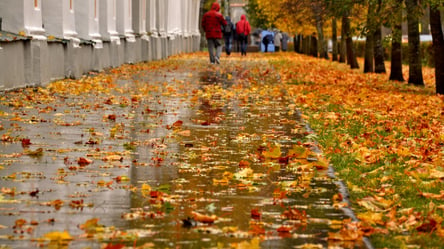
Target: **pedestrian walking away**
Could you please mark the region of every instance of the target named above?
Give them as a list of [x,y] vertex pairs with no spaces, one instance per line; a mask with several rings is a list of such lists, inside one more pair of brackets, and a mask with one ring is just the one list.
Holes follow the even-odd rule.
[[226,27],[227,23],[223,16],[219,11],[221,6],[215,1],[212,5],[211,10],[204,14],[201,21],[201,25],[206,35],[206,40],[207,38],[209,56],[211,64],[220,64],[220,58],[222,50],[222,45],[221,41],[222,37],[222,27]]
[[290,38],[288,34],[286,33],[282,33],[282,40],[281,38],[282,43],[281,46],[283,52],[284,50],[284,52],[288,50],[288,42]]
[[279,52],[280,51],[282,36],[281,32],[278,30],[276,30],[275,33],[274,40],[275,52]]
[[269,34],[265,34],[263,38],[262,37],[262,42],[264,45],[264,52],[268,52],[269,44],[272,44],[274,39],[272,34],[270,32]]
[[240,40],[241,50],[241,55],[246,55],[248,43],[248,35],[249,37],[251,31],[251,27],[248,21],[247,20],[245,15],[241,15],[241,17],[240,21],[236,23],[236,32],[238,36],[239,42]]
[[228,56],[231,54],[232,48],[232,43],[235,31],[235,29],[234,25],[231,21],[231,18],[228,16],[226,16],[225,19],[227,23],[227,25],[223,27],[223,34],[225,45],[225,51]]

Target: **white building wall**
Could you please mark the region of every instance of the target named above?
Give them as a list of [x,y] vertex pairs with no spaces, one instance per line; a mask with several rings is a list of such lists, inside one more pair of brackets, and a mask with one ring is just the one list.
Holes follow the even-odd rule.
[[125,36],[126,40],[130,42],[134,42],[135,40],[134,32],[132,29],[132,0],[121,0],[117,1],[117,32],[121,35]]
[[75,27],[74,2],[74,0],[42,0],[42,8],[43,22],[47,35],[51,35],[57,38],[61,38],[71,40],[74,44],[74,46],[78,46],[80,41],[77,37],[77,33]]
[[147,21],[147,31],[149,35],[153,36],[157,36],[158,35],[158,31],[157,18],[158,20],[157,14],[158,16],[157,6],[158,0],[147,0],[147,16],[148,14]]
[[15,33],[25,32],[25,28],[24,17],[25,13],[24,10],[24,1],[10,0],[0,0],[0,16],[3,18],[2,27],[3,30]]
[[99,31],[99,17],[100,13],[99,0],[76,0],[76,4],[74,6],[76,25],[78,34],[80,38],[87,40],[91,40],[95,43],[95,47],[100,49],[103,45]]
[[63,0],[45,0],[43,1],[42,2],[42,9],[43,21],[47,34],[54,36],[58,38],[63,38],[63,20],[64,22]]
[[[54,79],[69,77],[77,78],[90,71],[100,71],[108,67],[116,67],[124,63],[133,63],[155,59],[163,59],[173,54],[198,50],[200,41],[199,24],[199,14],[200,0],[0,0],[0,16],[3,20],[3,30],[33,37],[24,41],[0,41],[0,88],[11,88],[37,84],[45,84]],[[63,38],[63,42],[56,39],[46,40],[47,35]],[[15,60],[10,59],[12,54],[17,55]],[[16,73],[10,75],[11,70]]]
[[24,18],[25,32],[29,35],[36,39],[44,40],[46,39],[45,34],[45,30],[43,29],[42,12],[41,10],[42,6],[42,0],[24,0],[24,11],[25,9]]
[[102,0],[100,7],[100,16],[99,20],[100,26],[99,31],[100,29],[100,34],[103,40],[114,42],[120,45],[120,39],[117,30],[117,0]]
[[182,3],[187,0],[167,0],[168,2],[168,15],[166,15],[167,19],[167,32],[169,37],[180,35],[181,35],[183,29],[181,28],[182,14],[184,12],[182,8]]
[[166,37],[167,35],[167,22],[168,18],[167,11],[168,0],[157,0],[157,10],[154,11],[157,11],[157,29],[161,37]]
[[41,0],[37,0],[33,1],[29,0],[0,0],[0,16],[3,18],[2,29],[8,31],[15,33],[19,33],[25,35],[31,36],[35,39],[44,40],[46,39],[44,35],[45,31],[42,26],[42,14],[41,9],[42,5]]
[[77,34],[75,22],[75,12],[74,10],[76,2],[75,0],[61,0],[63,3],[63,19],[64,17],[63,24],[63,37],[67,39],[71,39],[73,38],[77,40]]
[[132,14],[133,19],[132,21],[133,29],[134,33],[143,36],[147,34],[147,24],[148,0],[132,0],[132,10],[133,16]]
[[181,29],[183,33],[184,36],[186,37],[190,36],[191,32],[190,31],[191,18],[192,19],[190,11],[191,9],[191,3],[190,5],[191,0],[185,0],[182,5],[183,13],[181,17],[180,24],[181,22]]

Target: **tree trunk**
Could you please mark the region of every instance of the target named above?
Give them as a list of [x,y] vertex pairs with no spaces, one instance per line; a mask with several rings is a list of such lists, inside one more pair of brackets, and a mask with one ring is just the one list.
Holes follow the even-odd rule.
[[344,27],[344,22],[342,17],[341,24],[342,28],[341,29],[341,36],[340,47],[340,51],[339,62],[344,63],[346,62],[346,35]]
[[374,72],[374,25],[373,23],[375,18],[374,11],[374,5],[370,0],[368,3],[368,8],[366,24],[367,29],[366,32],[365,54],[364,57],[364,73],[369,73]]
[[350,21],[349,14],[347,13],[343,15],[342,20],[342,26],[344,30],[346,39],[346,44],[347,62],[353,70],[359,68],[355,52],[354,51],[353,42],[351,32]]
[[310,36],[305,36],[307,37],[303,37],[302,42],[303,40],[303,53],[307,55],[311,54],[310,53]]
[[318,40],[315,35],[314,33],[310,38],[310,55],[312,55],[314,57],[318,57]]
[[435,70],[436,94],[444,94],[444,41],[443,32],[441,24],[441,18],[440,11],[436,8],[430,7],[430,23],[431,31],[433,39],[433,45],[435,65]]
[[373,50],[374,48],[374,44],[373,46],[374,41],[372,32],[368,32],[367,36],[366,37],[365,51],[364,64],[364,73],[369,73],[374,72],[374,54]]
[[391,70],[389,78],[391,80],[401,81],[401,82],[405,81],[403,76],[402,69],[402,27],[401,25],[402,17],[397,20],[399,21],[392,29],[392,33],[391,54]]
[[382,33],[381,26],[378,26],[374,32],[374,48],[373,53],[374,51],[375,69],[375,73],[386,73],[385,63],[384,56],[384,49],[382,43]]
[[332,60],[334,61],[338,61],[338,50],[337,33],[337,21],[335,17],[333,17],[332,22]]
[[406,0],[407,11],[408,33],[409,63],[409,76],[408,83],[413,83],[411,84],[422,86],[424,85],[421,60],[420,49],[419,21],[419,17],[417,13],[418,4],[417,0]]
[[[386,73],[385,63],[384,56],[384,50],[382,42],[382,26],[380,21],[378,21],[377,24],[374,29],[374,53],[375,73]],[[376,11],[376,16],[378,17],[380,16],[381,12],[382,4],[382,0],[378,0],[378,3]],[[375,19],[379,20],[379,18]]]
[[328,59],[328,54],[326,46],[326,44],[323,31],[323,24],[322,20],[318,20],[316,25],[318,33],[318,45],[319,57],[322,58]]
[[294,37],[294,52],[300,53],[298,52],[300,52],[299,48],[300,50],[300,41],[299,36],[297,33]]

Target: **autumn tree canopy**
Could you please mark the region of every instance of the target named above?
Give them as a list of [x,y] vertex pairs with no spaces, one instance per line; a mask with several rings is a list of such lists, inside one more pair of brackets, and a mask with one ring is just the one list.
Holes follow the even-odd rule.
[[[294,34],[309,35],[316,33],[318,42],[318,53],[320,57],[328,58],[326,40],[334,33],[344,37],[342,46],[342,52],[347,51],[347,62],[353,68],[357,68],[351,37],[365,37],[367,41],[366,48],[366,57],[364,71],[369,72],[385,73],[384,50],[382,45],[384,38],[381,33],[381,27],[391,28],[392,32],[391,38],[392,42],[392,71],[390,75],[390,79],[403,81],[401,56],[409,56],[409,75],[408,82],[417,85],[423,85],[419,33],[419,21],[427,9],[431,13],[430,20],[433,38],[433,50],[438,54],[442,54],[443,46],[441,13],[444,9],[444,2],[440,0],[417,1],[413,0],[276,0],[272,1],[266,0],[250,0],[247,7],[247,11],[252,24],[258,28],[267,29],[277,29]],[[409,46],[408,54],[401,55],[401,22],[408,22]],[[442,70],[444,63],[439,55],[435,60],[437,77],[436,84],[437,93],[444,94]],[[336,20],[341,20],[342,25],[336,26]]]

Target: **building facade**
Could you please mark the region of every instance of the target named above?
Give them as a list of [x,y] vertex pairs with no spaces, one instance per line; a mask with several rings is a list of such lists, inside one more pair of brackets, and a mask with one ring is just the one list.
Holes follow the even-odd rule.
[[199,0],[0,0],[0,90],[4,90],[33,85],[44,85],[54,80],[65,78],[78,78],[90,71],[98,71],[123,64],[162,59],[175,54],[196,51],[200,48],[199,15]]

